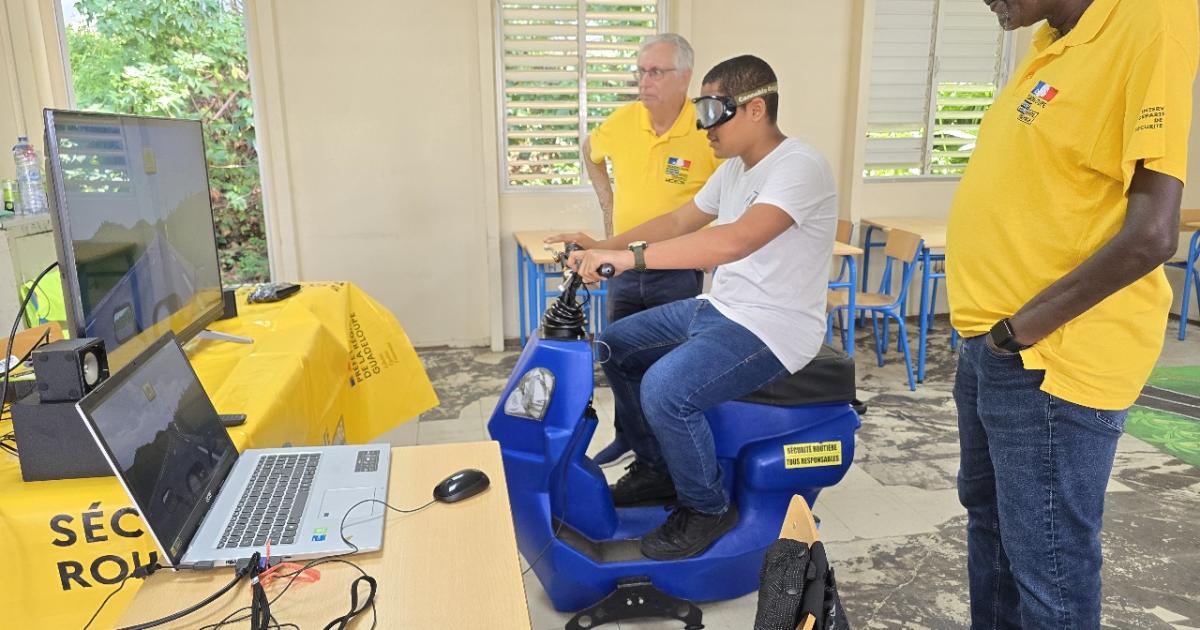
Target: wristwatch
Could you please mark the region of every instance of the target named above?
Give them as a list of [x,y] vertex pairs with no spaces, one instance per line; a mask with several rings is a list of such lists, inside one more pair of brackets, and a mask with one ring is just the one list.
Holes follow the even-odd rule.
[[1005,318],[995,323],[988,333],[994,345],[999,348],[1009,352],[1019,352],[1031,346],[1019,344],[1015,339],[1015,335],[1009,318]]
[[644,250],[648,247],[648,243],[645,241],[636,241],[629,244],[628,248],[634,255],[634,268],[638,271],[645,271],[646,267],[644,257]]

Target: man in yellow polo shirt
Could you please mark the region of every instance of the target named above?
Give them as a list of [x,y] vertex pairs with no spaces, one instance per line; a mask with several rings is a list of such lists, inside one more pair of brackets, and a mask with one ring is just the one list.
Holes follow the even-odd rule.
[[955,388],[961,443],[959,498],[968,511],[968,551],[972,628],[1099,628],[1101,531],[1105,491],[1127,410],[1137,397],[1160,353],[1172,294],[1161,265],[1175,253],[1200,35],[1196,0],[986,0],[1006,31],[1048,20],[1035,34],[1033,49],[983,119],[978,142],[951,209],[947,256],[952,325],[967,339],[960,355]]
[[[708,142],[706,133],[697,128],[695,109],[687,95],[694,62],[694,52],[685,38],[671,32],[646,38],[640,46],[635,76],[638,81],[639,99],[614,111],[584,142],[585,164],[603,212],[606,239],[628,230],[689,203],[720,164]],[[649,308],[696,296],[702,292],[703,272],[695,270],[648,270],[625,273],[608,281],[609,323]],[[601,465],[613,463],[629,452],[619,420],[615,440],[597,454],[595,461]],[[581,233],[551,237],[550,242],[573,241],[589,249],[596,243]],[[605,163],[611,161],[616,194]]]

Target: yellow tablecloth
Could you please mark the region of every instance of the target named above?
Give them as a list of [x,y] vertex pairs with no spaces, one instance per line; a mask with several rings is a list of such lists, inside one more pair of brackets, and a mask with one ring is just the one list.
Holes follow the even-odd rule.
[[[422,365],[398,321],[387,310],[351,283],[306,284],[294,297],[273,304],[246,305],[246,290],[239,292],[239,317],[211,324],[210,329],[251,337],[253,345],[195,339],[185,348],[219,413],[247,413],[247,423],[228,431],[238,448],[366,442],[439,404]],[[133,567],[150,563],[155,547],[118,483],[112,477],[24,483],[15,457],[0,452],[0,550],[4,577],[0,586],[0,628],[81,628],[104,599]],[[134,578],[112,599],[92,627],[109,629],[142,582]],[[0,433],[10,430],[7,422],[0,424]]]

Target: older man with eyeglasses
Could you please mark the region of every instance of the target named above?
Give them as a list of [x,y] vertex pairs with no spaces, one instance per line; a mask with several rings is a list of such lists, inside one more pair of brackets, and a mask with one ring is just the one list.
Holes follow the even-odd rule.
[[[583,143],[584,163],[603,212],[606,238],[626,231],[676,209],[692,199],[720,164],[708,142],[705,132],[697,129],[695,109],[687,96],[695,55],[687,40],[673,32],[647,37],[641,44],[634,76],[638,82],[639,99],[614,111]],[[609,322],[661,305],[697,296],[703,289],[703,272],[696,270],[648,270],[628,272],[608,282]],[[616,424],[616,439],[596,455],[595,461],[602,465],[615,463],[630,453],[618,418]],[[571,241],[590,249],[596,243],[584,234],[562,234],[546,239],[550,242]],[[615,185],[609,180],[607,162],[611,165]]]

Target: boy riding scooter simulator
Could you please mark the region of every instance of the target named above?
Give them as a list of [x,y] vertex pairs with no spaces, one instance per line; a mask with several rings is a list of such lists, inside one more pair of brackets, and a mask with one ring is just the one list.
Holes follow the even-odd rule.
[[[720,63],[704,77],[703,96],[695,100],[699,127],[706,130],[716,154],[727,159],[691,203],[631,230],[568,256],[563,294],[547,312],[541,333],[527,343],[488,427],[501,444],[508,476],[519,545],[559,610],[580,610],[623,588],[634,587],[697,601],[736,597],[755,590],[764,552],[776,536],[792,495],[801,493],[811,505],[820,489],[838,483],[851,463],[859,420],[849,403],[855,398],[853,362],[822,346],[825,323],[825,297],[837,213],[834,182],[826,161],[808,145],[785,137],[775,124],[778,102],[774,73],[764,61],[747,55]],[[613,488],[585,453],[597,423],[591,404],[593,358],[574,299],[579,284],[630,269],[689,269],[718,267],[710,294],[658,307],[612,323],[600,336],[598,358],[613,388],[617,419],[638,458]],[[597,618],[618,613],[603,603],[592,611]],[[669,515],[660,506],[675,504]]]

